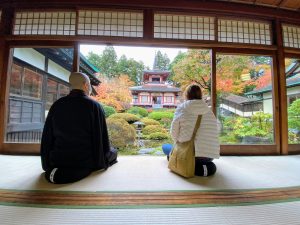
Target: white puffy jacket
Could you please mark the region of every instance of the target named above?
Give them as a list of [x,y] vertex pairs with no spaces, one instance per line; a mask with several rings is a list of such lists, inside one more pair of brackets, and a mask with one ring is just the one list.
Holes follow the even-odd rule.
[[201,123],[195,137],[195,156],[197,157],[220,158],[220,146],[218,138],[218,133],[217,122],[216,118],[213,113],[207,105],[203,100],[188,100],[181,104],[177,107],[171,127],[171,133],[172,139],[176,142],[184,142],[190,140],[192,137],[193,131],[197,121],[198,115],[202,115]]

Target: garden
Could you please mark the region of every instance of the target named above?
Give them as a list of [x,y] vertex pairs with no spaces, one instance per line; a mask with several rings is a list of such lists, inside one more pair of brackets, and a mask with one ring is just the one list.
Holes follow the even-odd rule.
[[113,107],[109,106],[103,105],[107,122],[109,136],[112,146],[118,149],[121,155],[135,155],[140,154],[163,155],[161,147],[163,143],[172,143],[172,141],[169,132],[174,113],[174,109],[156,109],[158,110],[147,109],[140,107],[132,107],[124,112],[117,112]]
[[[139,154],[147,154],[158,155],[163,154],[161,147],[163,143],[172,143],[169,132],[175,109],[157,109],[137,107],[132,107],[132,95],[129,87],[142,85],[143,71],[151,69],[141,61],[137,61],[124,55],[118,58],[113,47],[108,45],[101,54],[90,53],[87,57],[94,65],[101,69],[101,73],[95,75],[101,80],[101,85],[94,87],[97,95],[92,97],[103,105],[107,121],[110,138],[113,146],[119,149],[120,154],[132,155]],[[241,98],[258,99],[263,102],[264,108],[252,112],[251,116],[242,116],[234,111],[230,111],[223,114],[218,111],[219,137],[221,144],[274,144],[274,120],[272,112],[273,105],[272,98],[264,97],[258,91],[270,87],[272,92],[272,57],[217,54],[217,78],[216,82],[217,110],[219,110],[219,99],[233,94],[237,99]],[[185,52],[180,52],[171,62],[166,54],[157,51],[155,57],[157,69],[164,71],[170,71],[169,83],[184,90],[189,83],[197,83],[202,87],[204,96],[211,96],[211,80],[210,75],[211,71],[210,64],[211,60],[209,50],[200,50],[190,49]],[[300,110],[300,99],[289,103],[288,112],[288,136],[290,144],[300,143]],[[253,96],[248,96],[251,91]],[[289,65],[294,61],[290,60]]]

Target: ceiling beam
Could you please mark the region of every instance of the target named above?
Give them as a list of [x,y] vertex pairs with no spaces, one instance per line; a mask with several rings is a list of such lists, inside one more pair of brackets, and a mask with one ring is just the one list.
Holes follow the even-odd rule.
[[283,6],[288,0],[282,0],[277,4],[277,8],[278,6],[279,8]]

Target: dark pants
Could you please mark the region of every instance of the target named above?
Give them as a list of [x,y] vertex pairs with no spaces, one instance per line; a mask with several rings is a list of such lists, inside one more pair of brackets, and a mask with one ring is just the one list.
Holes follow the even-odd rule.
[[215,164],[211,161],[214,160],[210,158],[196,157],[195,160],[195,175],[198,176],[210,176],[215,174],[217,169]]
[[[90,168],[54,168],[47,170],[45,174],[46,179],[51,183],[62,184],[75,182],[80,180],[86,177],[92,173],[94,171]],[[112,148],[111,151],[108,152],[106,156],[107,157],[109,166],[114,165],[117,161],[117,150],[116,150]]]

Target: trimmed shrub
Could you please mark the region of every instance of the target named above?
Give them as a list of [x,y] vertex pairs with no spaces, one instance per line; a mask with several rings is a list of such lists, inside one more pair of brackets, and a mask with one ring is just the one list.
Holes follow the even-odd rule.
[[160,125],[149,125],[145,127],[144,127],[142,131],[143,135],[149,135],[157,132],[166,133],[168,132]]
[[102,104],[103,109],[104,109],[105,116],[107,119],[107,117],[111,116],[111,115],[116,113],[116,111],[113,107]]
[[141,116],[142,117],[146,117],[148,115],[148,111],[144,108],[140,107],[134,107],[130,108],[128,111],[127,109],[127,113],[129,113]]
[[145,124],[145,126],[152,125],[159,125],[161,124],[157,121],[149,118],[141,118],[143,119],[139,120]]
[[150,113],[148,117],[155,120],[159,121],[164,118],[174,119],[173,118],[174,114],[173,112],[165,111],[155,111],[151,113]]
[[136,136],[136,132],[134,128],[130,125],[123,119],[113,118],[111,118],[111,117],[107,119],[107,123],[109,136],[113,146],[119,148],[125,147],[134,144]]
[[160,124],[162,124],[166,129],[170,129],[172,121],[172,119],[170,118],[163,118],[160,120]]
[[123,119],[130,124],[131,124],[139,120],[139,117],[133,114],[127,113],[117,113],[112,115],[108,118],[117,119]]
[[169,137],[170,136],[166,133],[157,132],[153,133],[149,135],[149,139],[154,140],[159,140],[168,139]]

